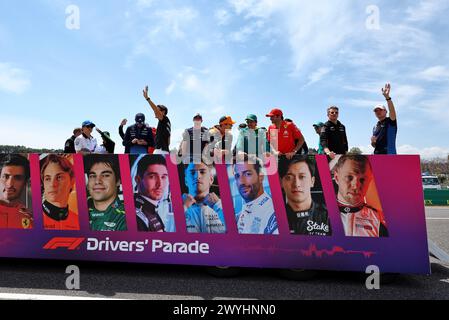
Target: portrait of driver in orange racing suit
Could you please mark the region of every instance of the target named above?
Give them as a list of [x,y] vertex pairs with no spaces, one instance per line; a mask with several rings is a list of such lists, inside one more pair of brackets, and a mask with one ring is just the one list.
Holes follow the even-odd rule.
[[32,213],[23,202],[23,197],[29,181],[30,175],[30,168],[28,159],[26,157],[19,155],[2,155],[0,158],[0,228],[5,229],[31,229],[33,226],[33,222]]
[[41,176],[41,180],[43,192],[43,200],[42,204],[44,225],[45,230],[79,230],[79,223],[77,209],[73,210],[75,206],[69,206],[69,199],[71,194],[75,188],[75,178],[73,165],[71,161],[73,155],[63,155],[49,154],[40,160]]

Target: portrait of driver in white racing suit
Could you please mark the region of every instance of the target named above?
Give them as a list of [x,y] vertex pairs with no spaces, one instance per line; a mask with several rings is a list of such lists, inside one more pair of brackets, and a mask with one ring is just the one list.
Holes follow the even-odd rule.
[[337,200],[340,213],[346,236],[363,237],[388,237],[388,231],[384,217],[383,212],[370,206],[366,202],[366,195],[371,183],[374,183],[372,169],[368,157],[361,155],[344,155],[339,158],[335,168],[334,175],[335,181],[338,187],[337,196]]
[[259,159],[245,154],[241,160],[241,156],[237,157],[236,162],[233,167],[234,175],[238,191],[244,202],[241,212],[238,215],[237,226],[239,234],[271,234],[275,235],[279,234],[278,225],[272,199],[265,191],[263,186],[264,178],[263,167]]

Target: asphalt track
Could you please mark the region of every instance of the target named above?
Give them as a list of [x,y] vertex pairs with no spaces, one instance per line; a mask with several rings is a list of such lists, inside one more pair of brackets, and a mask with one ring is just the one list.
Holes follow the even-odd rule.
[[[36,261],[0,259],[0,299],[67,299],[80,298],[109,299],[160,299],[173,300],[184,299],[189,300],[218,299],[272,299],[276,300],[309,299],[379,299],[383,300],[402,299],[449,299],[449,265],[445,265],[431,257],[432,269],[432,276],[401,275],[393,283],[381,285],[380,290],[366,290],[364,274],[341,272],[322,272],[315,279],[305,282],[297,282],[281,278],[275,270],[246,269],[239,277],[225,279],[215,278],[206,273],[204,268],[179,266],[142,265],[91,263],[77,263],[81,271],[81,291],[70,291],[65,288],[66,275],[65,270],[67,262]],[[426,215],[429,238],[449,254],[449,208],[426,208]]]

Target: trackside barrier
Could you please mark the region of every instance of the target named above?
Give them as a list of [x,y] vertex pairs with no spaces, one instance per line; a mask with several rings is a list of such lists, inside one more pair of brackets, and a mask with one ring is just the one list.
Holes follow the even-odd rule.
[[[275,159],[269,159],[269,165],[277,166],[275,171],[263,168],[253,181],[249,167],[218,164],[209,171],[193,166],[179,165],[167,157],[164,164],[152,167],[141,162],[158,156],[109,155],[116,160],[117,168],[104,163],[93,164],[93,156],[65,155],[73,169],[68,188],[63,188],[65,176],[60,167],[46,163],[48,155],[30,154],[21,156],[29,160],[30,179],[20,195],[20,202],[13,198],[13,190],[0,195],[0,257],[11,258],[75,260],[219,266],[308,269],[319,270],[365,271],[367,266],[376,265],[383,272],[414,274],[430,274],[429,255],[419,156],[367,156],[369,167],[362,178],[352,171],[357,167],[352,160],[334,168],[336,162],[329,164],[325,156],[312,156],[307,159],[315,170],[314,180],[309,177],[310,170],[300,174],[301,164],[276,164]],[[366,183],[360,203],[343,205],[339,198],[349,201],[361,195],[350,189],[351,181],[354,185]],[[293,210],[294,205],[308,198],[310,192],[312,201],[309,209]],[[210,188],[208,196],[202,198],[197,196],[205,184]],[[113,204],[103,207],[115,192],[118,196]],[[142,231],[148,225],[162,232]],[[150,206],[145,199],[158,208],[149,215]],[[199,174],[207,174],[207,180],[199,180]],[[139,198],[139,192],[147,198]]]
[[424,192],[425,205],[432,206],[432,205],[445,206],[449,206],[449,190],[433,190],[425,189]]

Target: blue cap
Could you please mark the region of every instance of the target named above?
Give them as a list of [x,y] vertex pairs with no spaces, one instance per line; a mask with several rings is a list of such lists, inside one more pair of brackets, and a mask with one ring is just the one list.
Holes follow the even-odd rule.
[[96,125],[92,122],[89,120],[87,120],[82,123],[82,127],[90,127],[94,128]]

